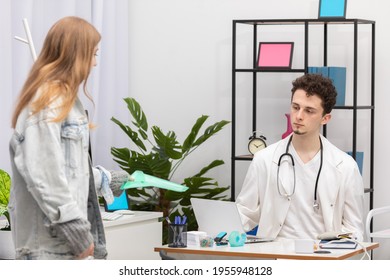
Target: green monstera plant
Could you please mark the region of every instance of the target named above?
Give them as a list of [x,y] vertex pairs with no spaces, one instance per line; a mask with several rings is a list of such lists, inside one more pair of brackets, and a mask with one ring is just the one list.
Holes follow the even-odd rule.
[[1,230],[9,230],[11,229],[10,224],[10,218],[8,210],[8,206],[10,193],[11,181],[9,174],[3,170],[0,169],[0,216],[5,216],[9,224],[5,227],[0,229]]
[[[165,133],[157,126],[152,126],[150,130],[146,116],[138,102],[132,98],[125,98],[124,100],[133,119],[131,123],[132,127],[121,122],[112,116],[111,120],[121,128],[135,145],[135,148],[111,148],[112,155],[121,168],[131,174],[137,170],[162,179],[171,180],[184,160],[201,145],[227,125],[230,121],[222,120],[209,126],[200,134],[200,130],[207,120],[208,116],[203,115],[197,119],[190,132],[182,144],[178,142],[176,133],[172,130]],[[175,215],[187,215],[188,230],[196,230],[198,226],[191,207],[190,198],[195,197],[211,199],[227,199],[225,193],[230,187],[219,187],[217,182],[212,178],[208,177],[207,172],[225,163],[221,160],[213,160],[206,166],[202,168],[195,174],[185,178],[182,184],[189,188],[184,192],[176,192],[159,188],[126,189],[131,199],[131,206],[132,210],[160,211],[173,222]],[[164,222],[163,241],[167,241],[167,224]],[[152,138],[148,135],[151,131]]]

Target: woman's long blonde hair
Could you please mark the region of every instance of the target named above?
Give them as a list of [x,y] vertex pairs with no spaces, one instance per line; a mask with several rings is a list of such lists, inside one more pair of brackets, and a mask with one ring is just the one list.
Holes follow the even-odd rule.
[[[67,115],[75,102],[80,84],[84,82],[83,87],[85,95],[92,100],[86,89],[87,80],[92,66],[92,60],[94,55],[94,51],[100,40],[101,36],[94,26],[85,20],[77,17],[65,17],[54,24],[49,31],[45,39],[41,53],[34,64],[23,87],[14,112],[12,120],[12,127],[15,128],[18,117],[22,110],[31,103],[32,112],[36,113],[43,109],[59,97],[61,97],[61,106],[59,116],[52,121],[62,121]],[[45,85],[45,88],[37,98],[34,98],[39,88]]]

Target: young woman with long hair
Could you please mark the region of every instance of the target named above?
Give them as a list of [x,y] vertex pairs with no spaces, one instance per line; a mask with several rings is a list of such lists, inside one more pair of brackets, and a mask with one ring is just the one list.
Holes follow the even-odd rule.
[[61,19],[52,26],[45,39],[42,50],[30,72],[17,101],[12,120],[14,131],[10,143],[10,151],[13,173],[9,208],[17,259],[84,259],[90,257],[104,259],[107,255],[104,233],[97,197],[97,192],[103,195],[110,204],[113,198],[111,187],[117,192],[122,182],[131,179],[125,171],[108,171],[101,167],[92,167],[89,155],[89,133],[90,125],[85,111],[79,99],[78,94],[82,84],[84,93],[92,100],[87,91],[86,86],[91,70],[96,64],[96,55],[101,37],[95,27],[85,20],[74,16]]

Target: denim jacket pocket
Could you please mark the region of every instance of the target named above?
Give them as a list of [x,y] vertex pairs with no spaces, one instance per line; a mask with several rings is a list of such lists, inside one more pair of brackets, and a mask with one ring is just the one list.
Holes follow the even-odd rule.
[[85,137],[84,132],[83,125],[75,124],[65,124],[62,129],[61,133],[62,143],[64,146],[65,165],[69,167],[75,169],[79,167],[78,164],[80,164],[80,159],[85,148],[86,144],[84,142]]

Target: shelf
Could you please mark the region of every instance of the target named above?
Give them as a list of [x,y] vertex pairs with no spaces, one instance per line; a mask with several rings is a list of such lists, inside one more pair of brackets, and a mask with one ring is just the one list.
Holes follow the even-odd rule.
[[361,110],[365,109],[367,110],[371,110],[375,109],[375,106],[368,105],[356,106],[355,107],[351,105],[352,106],[336,106],[332,109],[340,109],[351,110],[356,109]]
[[247,68],[249,69],[237,69],[233,71],[238,72],[279,72],[294,73],[292,72],[304,73],[306,72],[305,69],[251,69]]
[[233,159],[238,160],[244,160],[251,161],[253,159],[253,155],[249,154],[247,155],[241,155],[233,157]]
[[361,19],[262,19],[260,20],[233,20],[233,22],[238,23],[254,25],[295,25],[300,24],[298,25],[305,24],[349,24],[372,24],[376,21]]

